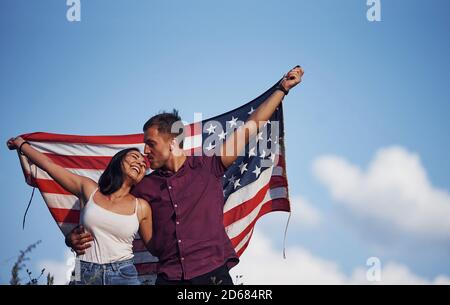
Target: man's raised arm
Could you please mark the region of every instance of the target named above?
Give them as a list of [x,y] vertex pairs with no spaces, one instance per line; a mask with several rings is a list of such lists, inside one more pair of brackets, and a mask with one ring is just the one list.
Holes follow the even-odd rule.
[[[291,89],[301,82],[301,79],[304,73],[303,69],[299,66],[297,66],[289,71],[280,82],[276,91],[263,102],[252,114],[242,128],[236,129],[223,144],[221,148],[221,159],[224,166],[228,168],[236,160],[240,153],[248,143],[250,138],[256,135],[258,130],[259,122],[265,122],[270,119],[270,118],[285,96],[289,91]],[[245,141],[238,141],[238,139],[242,139],[243,137]]]

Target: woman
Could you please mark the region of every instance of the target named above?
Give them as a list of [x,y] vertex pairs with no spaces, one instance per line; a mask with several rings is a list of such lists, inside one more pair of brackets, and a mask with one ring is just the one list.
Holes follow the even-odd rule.
[[58,183],[65,189],[79,198],[81,211],[80,216],[80,223],[93,237],[92,246],[86,249],[84,254],[77,256],[80,260],[79,273],[75,284],[92,284],[96,285],[121,284],[140,285],[133,261],[132,243],[138,230],[143,241],[147,246],[152,236],[152,217],[149,203],[130,194],[131,187],[141,181],[145,174],[146,164],[144,157],[137,148],[131,148],[120,151],[113,157],[97,183],[89,178],[77,175],[58,165],[42,153],[33,148],[30,143],[18,136],[9,140],[7,144],[10,149],[16,149],[38,167],[45,171]]

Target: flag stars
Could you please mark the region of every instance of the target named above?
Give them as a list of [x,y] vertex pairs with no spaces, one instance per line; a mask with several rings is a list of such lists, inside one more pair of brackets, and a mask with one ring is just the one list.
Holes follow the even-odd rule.
[[234,189],[239,188],[237,187],[241,186],[239,182],[240,182],[240,179],[237,179],[234,183]]
[[257,135],[256,143],[257,142],[260,140],[263,140],[262,134],[263,136],[263,132],[259,132]]
[[266,157],[266,153],[265,150],[263,150],[260,156],[260,158],[265,158]]
[[209,135],[215,133],[215,129],[217,128],[217,125],[215,126],[211,123],[208,129],[207,128],[208,134]]
[[255,111],[253,107],[251,107],[250,112],[249,110],[248,115],[250,115]]
[[238,118],[235,118],[233,115],[231,121],[228,121],[226,122],[230,124],[230,128],[233,128],[231,127],[237,126],[237,122]]
[[256,148],[254,147],[252,147],[249,152],[249,157],[256,156],[257,156],[256,152],[255,151]]
[[241,174],[243,174],[246,170],[247,172],[247,163],[242,162],[239,166]]
[[257,179],[258,177],[259,176],[261,172],[261,168],[256,165],[256,167],[254,171],[251,172],[254,173],[256,176]]
[[234,183],[236,179],[237,178],[233,175],[231,175],[233,176],[228,179],[229,183]]
[[205,148],[209,151],[210,151],[216,147],[216,145],[214,145],[210,142],[208,146]]
[[224,140],[227,134],[227,133],[222,130],[223,131],[219,134],[218,135],[218,136],[220,140]]

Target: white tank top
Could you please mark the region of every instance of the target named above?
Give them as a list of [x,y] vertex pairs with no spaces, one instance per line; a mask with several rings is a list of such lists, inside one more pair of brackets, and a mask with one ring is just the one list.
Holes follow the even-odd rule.
[[80,222],[93,237],[93,241],[91,243],[91,247],[85,250],[85,254],[80,255],[78,258],[84,261],[102,264],[131,259],[133,258],[132,244],[139,227],[139,223],[137,215],[138,200],[136,197],[136,204],[134,214],[130,215],[122,215],[108,210],[100,206],[94,202],[93,197],[98,189],[96,189],[90,196],[88,201],[85,205],[80,214]]

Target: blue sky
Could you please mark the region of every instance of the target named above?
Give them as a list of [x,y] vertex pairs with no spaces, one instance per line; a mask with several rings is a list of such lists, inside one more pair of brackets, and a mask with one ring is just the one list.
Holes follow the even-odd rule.
[[[450,235],[438,215],[448,216],[450,184],[449,137],[450,95],[447,90],[450,79],[449,2],[444,0],[381,0],[382,22],[368,22],[366,0],[327,1],[323,0],[263,1],[143,1],[117,1],[81,0],[81,22],[67,22],[65,1],[44,1],[2,0],[0,4],[0,81],[1,137],[5,143],[8,138],[22,133],[40,131],[85,135],[137,133],[148,118],[159,111],[178,108],[186,121],[193,122],[194,112],[202,112],[204,118],[214,116],[239,106],[262,93],[292,67],[300,63],[306,71],[302,84],[290,93],[285,102],[287,160],[290,191],[293,201],[293,221],[287,235],[288,260],[282,262],[293,269],[299,259],[299,278],[308,283],[307,264],[318,266],[314,273],[332,273],[338,281],[350,282],[371,256],[378,256],[392,278],[407,268],[409,277],[432,282],[439,276],[450,277],[449,248]],[[31,190],[24,182],[17,155],[2,148],[0,186],[3,196],[0,227],[0,283],[8,282],[10,269],[19,250],[37,240],[44,241],[33,252],[29,265],[37,270],[41,261],[64,262],[65,250],[62,236],[50,216],[39,193],[35,195],[24,231],[21,227],[22,218]],[[252,283],[249,259],[257,249],[274,252],[280,261],[285,214],[276,213],[265,217],[256,227],[255,237],[236,272]],[[363,177],[371,164],[382,173],[353,183],[347,178],[352,168],[359,168]],[[327,262],[337,266],[337,271],[327,271]],[[317,282],[327,282],[328,277],[318,277]],[[394,160],[376,162],[377,153],[381,151],[380,160]],[[274,278],[280,277],[272,267]],[[263,247],[270,240],[271,248]],[[297,283],[292,274],[290,283]]]

